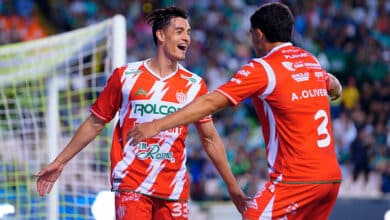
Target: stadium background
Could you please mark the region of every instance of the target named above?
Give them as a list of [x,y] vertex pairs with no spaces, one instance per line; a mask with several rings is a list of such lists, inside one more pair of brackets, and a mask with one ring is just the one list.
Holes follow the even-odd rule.
[[[370,0],[328,1],[322,0],[308,1],[292,0],[285,1],[292,9],[295,16],[295,26],[293,42],[317,55],[322,65],[340,79],[344,87],[342,98],[332,103],[332,117],[336,142],[336,148],[343,171],[344,180],[340,193],[340,199],[349,204],[354,202],[381,201],[374,209],[382,206],[390,209],[389,199],[390,185],[390,0]],[[267,1],[243,0],[188,1],[184,0],[146,1],[125,1],[117,0],[103,1],[81,0],[61,0],[57,1],[41,0],[0,0],[0,45],[32,40],[72,30],[93,24],[117,14],[122,14],[126,17],[127,31],[127,62],[144,59],[153,55],[154,47],[150,28],[146,22],[145,15],[156,8],[174,4],[189,10],[192,29],[192,44],[184,64],[187,68],[203,77],[211,90],[226,81],[232,72],[254,56],[248,34],[249,26],[249,17],[258,5]],[[225,143],[229,161],[235,175],[248,195],[253,195],[259,184],[266,179],[266,162],[264,154],[264,143],[250,101],[242,103],[237,109],[227,109],[215,115],[215,124]],[[192,199],[200,204],[204,202],[229,200],[223,184],[216,171],[205,155],[193,129],[190,129],[188,140],[188,165],[192,179]],[[354,175],[354,169],[358,169],[358,175]],[[364,167],[369,171],[364,175]]]

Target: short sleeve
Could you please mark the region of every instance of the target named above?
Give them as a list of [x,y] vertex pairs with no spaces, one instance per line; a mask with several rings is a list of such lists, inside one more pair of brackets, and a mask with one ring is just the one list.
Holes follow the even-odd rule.
[[242,67],[233,76],[228,82],[216,89],[216,91],[222,94],[227,97],[234,106],[241,102],[247,98],[256,95],[260,95],[264,91],[267,86],[268,80],[264,67],[258,62],[253,60]]
[[122,98],[121,85],[120,77],[122,72],[123,72],[124,68],[116,68],[111,75],[108,80],[103,90],[100,94],[95,102],[92,106],[90,110],[92,114],[101,119],[107,122],[111,121],[115,116],[120,107]]

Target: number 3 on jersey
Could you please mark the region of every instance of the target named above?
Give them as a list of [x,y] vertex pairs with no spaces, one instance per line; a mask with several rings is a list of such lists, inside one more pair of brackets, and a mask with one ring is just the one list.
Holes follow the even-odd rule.
[[328,122],[329,122],[327,114],[323,109],[321,109],[317,111],[314,117],[314,120],[322,120],[317,129],[317,132],[318,136],[325,136],[325,137],[318,140],[317,139],[317,144],[319,148],[324,148],[329,146],[331,142],[331,140],[329,132],[327,128]]

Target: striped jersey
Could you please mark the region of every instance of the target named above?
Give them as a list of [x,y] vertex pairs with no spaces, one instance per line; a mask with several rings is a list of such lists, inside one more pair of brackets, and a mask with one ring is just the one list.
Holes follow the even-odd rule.
[[270,180],[294,183],[303,182],[318,182],[341,181],[341,174],[335,152],[329,107],[328,92],[330,84],[330,78],[326,71],[322,69],[317,59],[308,52],[289,43],[284,43],[275,48],[262,58],[253,59],[234,74],[230,81],[215,90],[225,95],[234,106],[246,98],[251,97],[261,125],[266,145],[266,153]]
[[[204,81],[198,76],[185,69],[179,64],[174,72],[163,78],[151,70],[147,65],[146,61],[135,62],[114,70],[105,87],[91,108],[91,112],[99,118],[107,122],[113,119],[118,111],[119,115],[115,129],[112,140],[111,156],[111,178],[112,190],[125,190],[135,191],[147,195],[172,200],[189,200],[189,178],[186,167],[186,155],[185,140],[188,126],[182,126],[163,131],[154,137],[134,145],[129,145],[126,139],[127,132],[137,123],[149,122],[163,117],[182,108],[195,98],[208,92]],[[210,121],[212,117],[208,116],[197,122]]]

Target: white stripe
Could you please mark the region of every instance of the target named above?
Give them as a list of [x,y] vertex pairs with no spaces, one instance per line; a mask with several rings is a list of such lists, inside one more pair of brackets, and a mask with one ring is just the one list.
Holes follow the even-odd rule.
[[[134,74],[126,75],[125,72],[128,71],[133,71],[138,70],[141,65],[142,65],[143,61],[129,63],[124,71],[124,73],[121,78],[121,83],[123,83],[122,92],[122,97],[123,95],[121,106],[119,113],[120,118],[119,119],[119,124],[121,128],[123,124],[125,117],[127,113],[130,109],[128,105],[129,105],[129,98],[130,92],[134,86],[137,80],[141,74]],[[124,172],[127,168],[133,161],[135,157],[134,151],[129,149],[131,146],[129,146],[130,139],[126,144],[123,150],[125,154],[121,161],[119,161],[112,171],[112,178],[120,178],[122,179],[127,175],[128,171]],[[114,190],[118,189],[120,182],[112,183]]]
[[187,171],[186,166],[186,160],[187,156],[186,152],[186,148],[184,148],[183,154],[183,158],[182,165],[180,169],[177,173],[174,179],[174,181],[172,181],[171,186],[172,186],[173,184],[174,188],[170,196],[169,195],[169,199],[178,199],[183,191],[184,186],[186,179],[186,175]]
[[271,108],[268,103],[264,99],[263,102],[264,110],[268,118],[269,122],[269,134],[268,147],[267,145],[268,151],[268,158],[267,156],[268,163],[270,167],[268,172],[274,172],[273,168],[275,164],[276,157],[278,152],[278,136],[276,132],[276,124],[274,116]]
[[126,75],[127,70],[128,71],[130,72],[138,70],[141,65],[142,65],[143,61],[138,61],[140,62],[135,62],[129,63],[124,71],[124,73],[121,78],[121,82],[125,81],[123,86],[122,89],[122,93],[123,97],[120,111],[119,116],[120,114],[120,119],[119,121],[121,128],[124,122],[124,118],[126,114],[130,109],[128,105],[129,105],[129,98],[130,92],[141,74],[134,74]]
[[[112,178],[118,178],[122,179],[126,176],[128,172],[124,172],[127,168],[133,161],[135,157],[135,155],[134,151],[129,149],[129,147],[131,147],[128,143],[131,141],[129,140],[125,146],[123,152],[125,152],[125,156],[117,164],[114,168],[112,174]],[[117,190],[121,182],[113,182],[113,184],[112,185],[114,190]]]
[[[141,184],[136,190],[137,191],[148,194],[153,193],[152,191],[149,191],[152,187],[155,182],[157,177],[160,173],[165,167],[165,165],[162,165],[161,162],[166,160],[161,160],[155,159],[157,160],[151,160],[151,162],[146,172],[148,172],[147,176]],[[177,139],[178,135],[177,137],[172,137],[172,139],[165,139],[169,141],[166,141],[162,144],[160,148],[160,152],[169,152],[175,139]]]
[[121,80],[123,81],[124,80],[125,81],[123,86],[122,89],[122,97],[123,95],[121,107],[119,114],[120,118],[120,126],[121,128],[123,124],[125,119],[124,117],[126,116],[128,111],[131,109],[129,105],[130,104],[129,99],[130,92],[133,88],[136,82],[141,74],[133,74],[127,77],[123,76]]
[[165,165],[161,165],[162,160],[152,160],[146,172],[147,172],[147,175],[145,179],[144,180],[135,191],[147,194],[151,194],[155,191],[150,191],[150,190],[155,182],[158,175],[165,167]]
[[265,61],[263,59],[259,58],[260,59],[253,59],[263,65],[264,68],[266,72],[268,79],[268,83],[266,88],[262,95],[261,94],[260,98],[265,99],[268,95],[272,93],[275,88],[276,83],[276,79],[275,74],[273,70],[269,64]]
[[155,81],[154,85],[153,86],[150,90],[148,94],[148,96],[152,94],[153,94],[150,100],[162,100],[162,99],[165,95],[169,88],[170,87],[163,88],[168,84],[162,81]]
[[275,198],[275,196],[273,196],[269,203],[267,205],[262,213],[262,214],[259,218],[259,220],[271,220],[273,216],[272,215],[272,211]]
[[193,100],[194,100],[194,99],[199,92],[199,91],[201,87],[201,85],[200,80],[198,83],[192,84],[192,85],[188,91],[187,94],[187,98],[185,102],[184,101],[184,106],[185,106]]
[[271,107],[265,99],[267,97],[273,92],[276,86],[276,77],[274,72],[271,66],[263,59],[253,59],[263,65],[264,68],[266,72],[266,74],[268,78],[268,83],[265,91],[258,97],[263,100],[263,104],[265,113],[268,117],[269,123],[269,136],[268,145],[267,147],[269,152],[268,153],[268,157],[267,159],[270,167],[269,172],[273,172],[272,168],[273,168],[275,164],[275,160],[278,152],[278,135],[276,131],[276,123],[273,112]]

